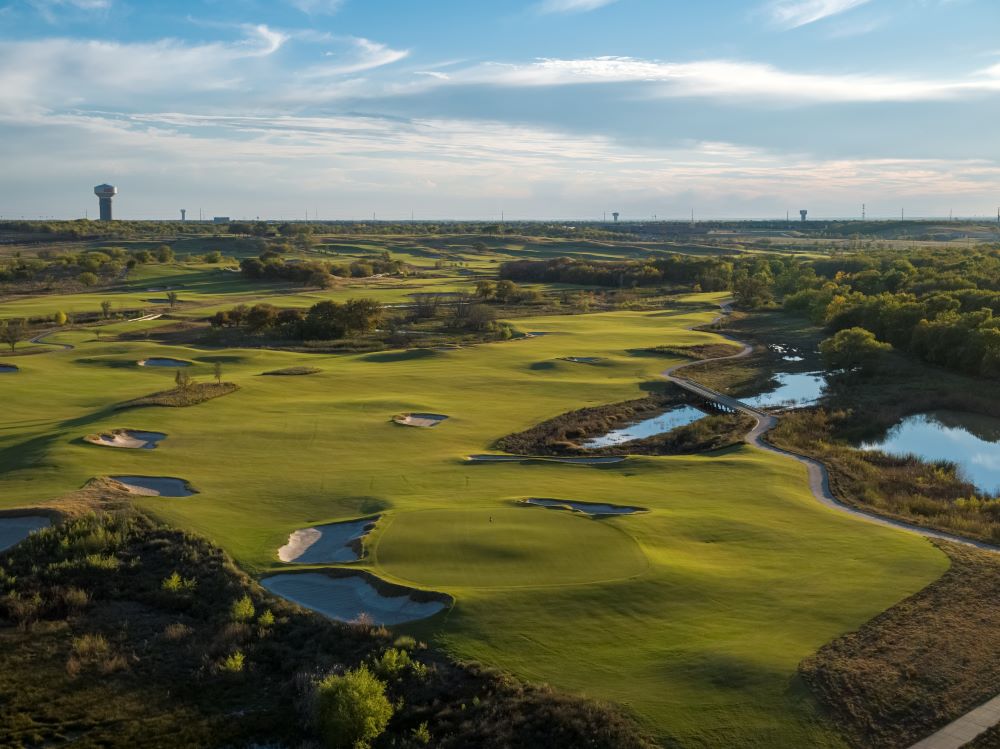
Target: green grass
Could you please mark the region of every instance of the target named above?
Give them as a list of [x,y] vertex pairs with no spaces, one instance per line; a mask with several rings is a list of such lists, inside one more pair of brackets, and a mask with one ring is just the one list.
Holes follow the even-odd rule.
[[[572,409],[635,398],[677,359],[631,356],[628,349],[716,343],[716,336],[684,329],[713,319],[718,294],[683,299],[674,314],[627,312],[520,319],[519,328],[552,335],[409,357],[315,356],[260,350],[205,351],[143,343],[97,343],[89,333],[65,334],[78,349],[18,359],[23,372],[0,379],[0,507],[13,507],[66,493],[96,475],[135,474],[185,477],[202,492],[191,499],[136,499],[166,521],[216,540],[254,574],[282,568],[275,555],[290,531],[312,524],[385,512],[364,565],[391,581],[408,582],[454,594],[458,603],[451,612],[411,628],[459,657],[477,659],[553,685],[628,706],[660,737],[685,747],[843,746],[794,676],[799,660],[937,578],[948,565],[945,556],[918,537],[858,522],[821,507],[808,495],[804,467],[746,446],[713,455],[632,459],[604,468],[551,464],[469,465],[463,456],[486,451],[496,439]],[[209,380],[214,359],[223,359],[224,379],[241,385],[237,393],[190,408],[112,412],[112,404],[172,387],[173,370],[144,370],[129,363],[152,355],[194,360],[189,374]],[[645,506],[649,514],[600,521],[512,503],[528,495]],[[170,439],[154,451],[97,450],[78,442],[81,435],[121,427],[167,432]],[[401,429],[390,421],[399,412],[434,412],[452,417],[434,430]],[[258,377],[260,372],[292,366],[318,366],[324,371],[305,378]],[[568,356],[602,356],[604,367],[584,367],[554,360]]]

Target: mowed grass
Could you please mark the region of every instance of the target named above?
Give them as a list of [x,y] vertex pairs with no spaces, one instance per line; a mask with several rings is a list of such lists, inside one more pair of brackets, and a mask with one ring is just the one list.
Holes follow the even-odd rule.
[[[825,724],[795,675],[799,660],[937,578],[947,566],[946,557],[918,537],[852,520],[822,507],[810,497],[801,465],[745,446],[716,455],[633,459],[604,468],[554,464],[472,465],[464,456],[489,450],[495,439],[571,409],[638,397],[673,360],[628,355],[629,349],[717,342],[713,335],[685,329],[712,320],[719,295],[697,295],[665,313],[623,312],[528,319],[518,326],[550,335],[456,350],[329,357],[254,350],[207,351],[142,343],[110,344],[75,335],[76,350],[20,358],[22,372],[0,378],[0,508],[22,505],[61,495],[96,475],[133,474],[185,477],[201,492],[190,499],[136,499],[170,523],[207,535],[255,573],[283,568],[275,554],[292,529],[382,512],[365,566],[385,578],[449,592],[458,599],[454,610],[410,628],[460,657],[476,659],[573,691],[629,706],[667,745],[687,747],[842,747],[841,739]],[[172,385],[173,370],[143,370],[132,363],[150,355],[192,360],[191,375],[207,380],[216,358],[241,391],[193,408],[113,411],[111,405]],[[600,520],[515,503],[529,495],[649,507],[649,514]],[[79,442],[86,433],[120,427],[167,432],[170,438],[153,451],[112,450]],[[406,428],[390,421],[399,412],[434,412],[452,417],[435,429]],[[296,365],[317,366],[323,371],[306,378],[261,377],[260,372]],[[591,368],[558,360],[566,356],[601,356],[605,366]]]

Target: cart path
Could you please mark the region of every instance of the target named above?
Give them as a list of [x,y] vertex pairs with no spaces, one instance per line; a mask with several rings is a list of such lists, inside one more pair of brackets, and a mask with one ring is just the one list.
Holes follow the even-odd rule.
[[[940,531],[884,517],[846,505],[836,498],[831,490],[828,471],[823,463],[810,457],[776,447],[765,440],[764,435],[776,426],[779,420],[777,416],[754,408],[737,399],[675,374],[681,370],[708,361],[720,361],[748,356],[753,350],[752,346],[726,335],[717,334],[743,347],[739,353],[718,358],[683,363],[670,368],[662,373],[663,377],[695,395],[749,415],[756,420],[755,427],[745,436],[745,441],[754,447],[793,459],[806,465],[810,490],[817,501],[831,509],[848,514],[860,520],[917,534],[930,538],[940,539],[972,546],[990,552],[1000,552],[1000,547]],[[967,713],[908,749],[960,749],[970,743],[981,734],[1000,723],[1000,695]],[[725,316],[731,312],[731,301],[720,304]]]

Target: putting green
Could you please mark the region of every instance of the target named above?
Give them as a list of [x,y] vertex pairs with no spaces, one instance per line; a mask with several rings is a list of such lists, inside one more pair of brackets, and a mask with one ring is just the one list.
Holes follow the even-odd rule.
[[495,509],[431,510],[396,514],[382,531],[373,558],[379,571],[387,577],[426,587],[471,587],[476,588],[557,586],[625,579],[642,574],[649,566],[634,538],[608,523],[567,514],[547,513],[531,507],[499,508]]

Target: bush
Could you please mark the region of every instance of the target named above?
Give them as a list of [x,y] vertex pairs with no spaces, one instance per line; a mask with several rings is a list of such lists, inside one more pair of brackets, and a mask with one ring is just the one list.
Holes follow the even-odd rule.
[[241,651],[237,650],[225,658],[220,665],[221,670],[228,673],[240,673],[244,670],[245,664],[245,654]]
[[405,670],[413,664],[409,654],[405,649],[388,648],[377,658],[373,660],[373,668],[376,673],[383,678],[390,679],[398,678]]
[[231,617],[234,622],[247,622],[252,620],[255,615],[255,608],[250,597],[245,595],[231,605]]
[[365,749],[385,731],[394,710],[385,693],[385,684],[363,665],[357,669],[348,671],[343,676],[333,675],[329,676],[317,684],[315,699],[316,721],[321,735],[330,749]]
[[189,592],[193,591],[197,585],[196,579],[190,578],[182,578],[176,570],[171,575],[163,579],[161,586],[163,590],[174,593]]

